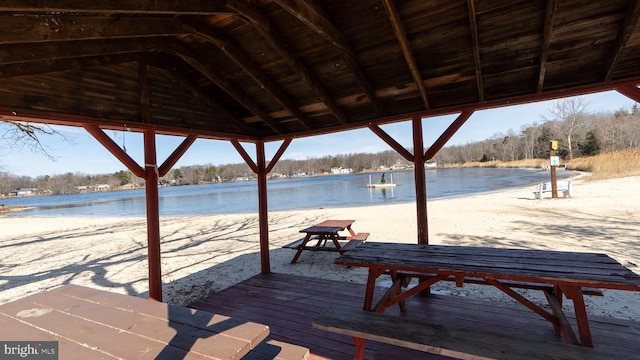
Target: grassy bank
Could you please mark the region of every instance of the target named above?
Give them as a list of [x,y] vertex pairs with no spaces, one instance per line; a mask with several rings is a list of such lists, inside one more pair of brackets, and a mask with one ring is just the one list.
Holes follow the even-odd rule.
[[[640,175],[640,148],[610,153],[602,154],[597,156],[580,158],[565,162],[568,169],[587,172],[591,173],[590,180],[598,180]],[[471,162],[463,164],[458,164],[451,167],[476,167],[499,168],[541,168],[549,164],[549,159],[526,159],[510,162],[495,161],[483,162]]]
[[574,159],[567,163],[569,169],[589,172],[593,175],[590,178],[594,180],[601,179],[605,179],[630,176],[636,176],[640,175],[640,148],[599,155],[598,156]]

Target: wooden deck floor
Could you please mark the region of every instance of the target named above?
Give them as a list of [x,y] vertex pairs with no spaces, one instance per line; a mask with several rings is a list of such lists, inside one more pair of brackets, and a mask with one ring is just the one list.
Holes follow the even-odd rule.
[[[312,321],[329,303],[361,309],[365,285],[324,280],[315,278],[277,274],[256,276],[191,305],[191,307],[264,324],[271,326],[270,338],[310,348],[310,359],[352,359],[354,348],[350,338],[312,328]],[[542,340],[561,341],[552,331],[550,323],[519,304],[498,304],[455,296],[435,295],[429,298],[411,298],[407,303],[407,313],[418,316],[428,316],[439,321],[473,327],[481,331],[505,332]],[[595,347],[612,356],[611,358],[640,359],[640,322],[627,321],[606,317],[592,316],[590,320]],[[365,359],[449,359],[446,357],[424,353],[389,345],[368,341]],[[386,312],[401,314],[395,306]]]

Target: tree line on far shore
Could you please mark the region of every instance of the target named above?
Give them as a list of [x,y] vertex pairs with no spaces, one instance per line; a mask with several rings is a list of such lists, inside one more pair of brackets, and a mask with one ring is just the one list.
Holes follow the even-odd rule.
[[551,140],[558,140],[559,146],[557,153],[563,160],[568,160],[640,147],[640,107],[637,103],[630,109],[620,109],[612,113],[591,113],[587,111],[588,104],[583,98],[575,97],[556,102],[549,111],[550,116],[542,118],[542,122],[523,126],[518,130],[510,129],[505,133],[497,134],[487,140],[443,148],[435,157],[439,164],[458,164],[470,162],[499,160],[504,162],[537,158],[548,158]]
[[[612,113],[591,113],[587,111],[588,104],[580,97],[557,101],[549,111],[550,117],[542,117],[542,122],[524,126],[518,130],[510,129],[505,133],[499,133],[485,140],[442,148],[433,159],[440,166],[453,166],[470,162],[502,161],[507,162],[525,159],[548,158],[550,140],[558,140],[559,146],[557,154],[564,160],[591,156],[639,147],[640,141],[640,107],[637,103],[630,109],[620,109]],[[38,193],[63,194],[100,190],[144,187],[144,182],[128,171],[123,170],[112,174],[90,175],[78,173],[40,176],[35,178],[0,172],[0,197],[18,189],[38,189]],[[331,173],[332,168],[350,169],[355,172],[377,171],[408,167],[412,165],[393,150],[373,154],[365,153],[346,154],[299,160],[280,160],[270,174],[271,178],[320,175]],[[245,163],[218,165],[191,165],[173,169],[159,181],[167,185],[179,185],[252,180],[255,176]]]

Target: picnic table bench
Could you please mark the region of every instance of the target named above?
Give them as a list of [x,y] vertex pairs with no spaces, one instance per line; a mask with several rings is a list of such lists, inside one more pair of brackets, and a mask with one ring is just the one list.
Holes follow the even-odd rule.
[[[553,285],[538,283],[531,283],[516,281],[502,280],[500,283],[510,288],[515,288],[533,290],[538,290],[551,292],[554,290]],[[428,281],[434,278],[436,275],[412,272],[397,272],[396,276],[408,279],[415,278],[422,282],[423,281]],[[595,288],[583,287],[582,290],[583,295],[598,296],[604,296],[603,290]],[[464,277],[464,283],[486,285],[492,285],[480,278]],[[457,280],[455,276],[451,276],[444,278],[440,278],[439,281],[455,282]],[[387,275],[391,275],[391,273],[387,273]]]
[[[305,248],[305,250],[320,251],[338,251],[342,253],[346,251],[350,250],[358,246],[367,240],[370,233],[366,233],[358,232],[355,236],[351,237],[347,237],[348,241],[343,245],[341,244],[340,250],[338,250],[334,247],[320,246],[309,246]],[[291,243],[284,245],[283,248],[287,248],[297,250],[303,245],[305,238],[301,238]],[[315,236],[311,236],[310,241],[319,240],[319,237]]]
[[[304,237],[282,247],[297,250],[290,264],[296,263],[303,250],[318,251],[334,251],[342,253],[353,249],[365,242],[370,233],[355,233],[351,226],[355,220],[327,220],[299,231],[306,234]],[[343,237],[338,233],[342,231],[348,231],[349,235]],[[347,243],[341,243],[341,240],[347,240]],[[308,244],[315,241],[315,244]]]
[[[572,349],[579,345],[586,348],[593,348],[593,343],[584,298],[586,294],[601,295],[600,289],[611,289],[640,291],[640,275],[636,274],[605,254],[538,250],[494,248],[462,246],[426,245],[368,242],[336,258],[335,263],[340,265],[367,267],[369,272],[364,299],[363,310],[374,313],[381,313],[396,303],[404,313],[402,317],[394,317],[397,330],[380,332],[374,325],[377,321],[394,322],[386,317],[376,317],[372,314],[351,313],[338,315],[344,326],[329,322],[333,315],[326,315],[326,329],[355,336],[357,358],[363,354],[366,338],[407,346],[418,346],[422,349],[440,351],[443,346],[451,351],[472,351],[460,346],[450,349],[439,342],[439,337],[427,336],[418,341],[411,338],[417,326],[424,326],[427,332],[432,328],[441,328],[441,324],[426,324],[421,320],[410,318],[410,313],[405,310],[405,300],[411,296],[423,293],[438,281],[454,281],[458,287],[468,282],[494,286],[551,323],[555,334],[562,336]],[[512,288],[525,288],[544,291],[550,311],[538,305]],[[379,299],[375,306],[373,301],[377,278],[383,275],[391,275],[392,284]],[[572,301],[578,333],[575,333],[562,305],[563,296]],[[484,332],[478,335],[482,342],[473,346],[480,348],[493,345],[496,337],[483,338]],[[417,285],[403,290],[409,279],[415,277],[420,279]],[[507,349],[509,341],[497,342],[498,348]],[[573,353],[588,354],[586,350],[566,350]],[[468,330],[454,328],[454,333],[462,334]],[[531,340],[540,347],[547,346]],[[357,319],[350,325],[348,319]],[[318,327],[323,320],[322,316],[318,321]]]
[[526,360],[534,359],[561,360],[589,359],[594,352],[592,348],[547,341],[533,341],[521,337],[484,331],[480,332],[468,328],[421,319],[417,319],[384,314],[333,305],[329,307],[314,320],[312,327],[352,337],[356,347],[355,359],[363,359],[365,339],[386,343],[426,352],[462,359],[493,359]]
[[[533,192],[536,199],[543,199],[545,193],[552,193],[552,185],[549,181],[545,183],[541,183],[537,185],[537,190]],[[557,192],[562,192],[563,197],[571,197],[571,180],[567,180],[565,181],[557,181]]]

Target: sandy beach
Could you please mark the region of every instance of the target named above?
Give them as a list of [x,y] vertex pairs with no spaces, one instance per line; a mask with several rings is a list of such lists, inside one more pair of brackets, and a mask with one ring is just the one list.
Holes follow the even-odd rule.
[[[533,186],[492,193],[428,202],[429,243],[578,251],[606,253],[636,273],[640,273],[640,196],[639,192],[640,176],[600,181],[573,180],[573,198],[534,200]],[[131,295],[147,297],[146,225],[144,218],[48,218],[8,217],[0,213],[0,304],[40,291],[71,283]],[[161,218],[163,294],[165,302],[185,305],[259,273],[258,216],[252,215],[222,215]],[[270,212],[271,271],[365,283],[366,271],[332,264],[337,254],[332,252],[304,252],[296,265],[289,264],[294,252],[281,246],[301,237],[300,229],[326,219],[355,219],[354,230],[371,233],[368,241],[417,243],[415,203],[393,205]],[[606,291],[603,297],[586,297],[589,314],[640,320],[640,292]],[[469,285],[459,288],[446,283],[435,285],[436,292],[506,301],[513,300],[489,286]],[[547,303],[542,294],[533,294],[541,303]]]

